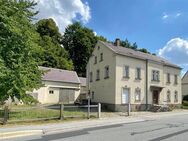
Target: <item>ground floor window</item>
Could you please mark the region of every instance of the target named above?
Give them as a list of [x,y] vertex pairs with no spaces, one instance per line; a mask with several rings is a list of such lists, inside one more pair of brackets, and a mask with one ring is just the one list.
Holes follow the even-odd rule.
[[174,98],[174,102],[178,102],[178,93],[179,92],[175,91]]
[[136,88],[135,91],[135,102],[137,102],[141,101],[141,89],[140,88]]
[[167,102],[171,102],[171,94],[169,90],[167,92]]

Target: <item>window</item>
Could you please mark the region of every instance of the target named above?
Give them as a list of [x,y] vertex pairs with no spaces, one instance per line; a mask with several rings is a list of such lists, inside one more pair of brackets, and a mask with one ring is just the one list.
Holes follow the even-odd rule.
[[95,56],[94,64],[97,64],[97,56]]
[[122,95],[122,104],[128,104],[129,102],[129,89],[127,88],[123,88]]
[[170,73],[167,73],[167,83],[170,83]]
[[97,70],[96,75],[96,81],[100,80],[100,70]]
[[171,95],[169,89],[167,92],[167,102],[171,102]]
[[100,50],[100,46],[98,46],[97,49]]
[[105,78],[109,78],[109,66],[105,66],[105,74],[104,78],[107,79]]
[[103,53],[101,53],[100,56],[100,62],[103,61]]
[[136,68],[136,78],[134,79],[138,80],[141,80],[141,68]]
[[124,69],[124,76],[125,78],[129,78],[129,66],[125,66]]
[[92,91],[91,99],[94,99],[94,91]]
[[159,80],[160,76],[160,72],[156,70],[153,70],[152,73],[152,81],[160,81],[160,78]]
[[176,75],[174,75],[174,84],[178,84],[178,76]]
[[141,89],[140,88],[136,88],[135,91],[135,101],[137,102],[141,101]]
[[91,83],[93,80],[93,73],[91,71],[89,77]]
[[174,100],[174,102],[178,102],[178,93],[179,92],[175,91]]
[[49,94],[54,94],[54,91],[53,90],[49,90]]

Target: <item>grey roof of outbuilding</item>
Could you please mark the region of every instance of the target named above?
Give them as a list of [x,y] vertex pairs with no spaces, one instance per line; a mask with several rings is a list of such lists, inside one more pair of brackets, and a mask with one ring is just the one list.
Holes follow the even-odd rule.
[[79,77],[81,84],[81,86],[86,86],[86,78],[82,77]]
[[116,46],[110,43],[99,41],[100,42],[104,45],[109,48],[114,52],[117,54],[123,55],[139,59],[145,60],[149,60],[161,63],[167,66],[169,66],[181,69],[181,67],[177,66],[179,65],[174,64],[163,58],[158,56],[152,55],[147,53],[139,52],[141,51],[136,51],[132,49],[127,48],[120,46]]
[[68,83],[76,83],[80,84],[80,81],[78,77],[76,72],[75,71],[71,71],[59,69],[54,68],[42,67],[40,66],[39,68],[45,71],[46,71],[44,75],[42,76],[42,80],[49,81],[65,82]]
[[186,83],[187,85],[188,81],[188,71],[187,71],[182,78],[182,84],[185,84]]

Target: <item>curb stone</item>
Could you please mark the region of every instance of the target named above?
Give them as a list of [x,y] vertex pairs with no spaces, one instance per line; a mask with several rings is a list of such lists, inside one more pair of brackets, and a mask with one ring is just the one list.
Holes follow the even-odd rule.
[[42,135],[43,134],[43,130],[26,130],[24,131],[18,131],[8,132],[0,133],[0,140],[3,139],[7,139],[11,138],[20,137],[34,135]]

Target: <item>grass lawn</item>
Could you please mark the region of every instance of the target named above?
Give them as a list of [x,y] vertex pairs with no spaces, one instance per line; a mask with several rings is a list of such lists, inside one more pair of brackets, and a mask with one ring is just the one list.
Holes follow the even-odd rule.
[[[58,119],[60,116],[60,111],[59,107],[54,108],[50,107],[43,107],[25,106],[13,106],[15,107],[11,107],[11,109],[9,113],[9,120],[10,122],[17,121],[29,121],[33,120],[54,119]],[[87,116],[87,108],[65,108],[63,112],[63,116],[66,118],[86,118]],[[91,112],[91,117],[97,117],[97,112],[95,111],[96,112]]]

